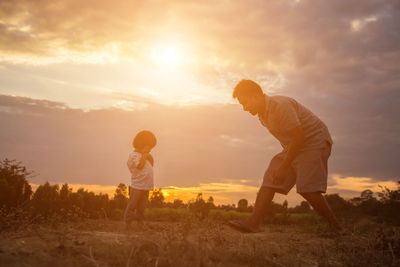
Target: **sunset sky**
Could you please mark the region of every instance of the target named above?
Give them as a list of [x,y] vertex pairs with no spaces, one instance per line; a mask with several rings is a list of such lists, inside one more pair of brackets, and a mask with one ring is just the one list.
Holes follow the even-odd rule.
[[[259,83],[267,94],[291,96],[310,109],[326,123],[334,140],[333,153],[329,162],[328,193],[339,193],[345,197],[355,197],[364,189],[379,191],[378,184],[393,188],[400,177],[400,2],[393,0],[337,0],[203,1],[63,0],[3,0],[0,6],[0,158],[17,159],[37,174],[29,180],[34,186],[47,181],[82,186],[98,192],[112,192],[119,182],[129,184],[130,176],[126,164],[133,136],[142,129],[153,130],[159,141],[154,151],[156,187],[166,188],[167,199],[181,198],[188,200],[200,191],[207,197],[212,195],[218,203],[236,203],[241,197],[253,202],[270,158],[281,150],[280,145],[256,119],[244,111],[231,95],[234,85],[243,78],[252,79]],[[296,205],[301,198],[293,191],[286,197],[279,197],[276,201],[289,200],[289,205]]]

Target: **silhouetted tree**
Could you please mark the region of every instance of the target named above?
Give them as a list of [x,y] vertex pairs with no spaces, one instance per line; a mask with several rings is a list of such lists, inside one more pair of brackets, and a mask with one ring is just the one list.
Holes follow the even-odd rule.
[[189,201],[189,205],[188,205],[191,212],[193,212],[196,217],[202,220],[208,215],[211,208],[204,200],[203,197],[202,193],[198,193],[198,194],[195,200],[193,200]]
[[62,185],[61,188],[59,192],[59,196],[60,208],[66,211],[71,210],[73,205],[71,196],[73,195],[72,190],[67,183],[66,183]]
[[293,213],[309,213],[311,210],[309,203],[306,201],[301,201],[300,205],[298,205],[290,209],[290,212]]
[[165,199],[161,188],[157,189],[156,187],[153,191],[151,191],[149,203],[149,207],[154,208],[160,208],[162,207],[164,203],[164,199]]
[[283,206],[283,205],[276,203],[272,201],[270,205],[265,214],[264,218],[264,222],[266,223],[270,223],[274,221],[274,218],[276,214],[286,214],[286,210],[287,211]]
[[70,197],[72,193],[72,187],[71,189],[67,183],[66,183],[62,185],[59,193],[60,197],[60,200],[65,201],[67,201]]
[[380,215],[387,220],[399,225],[400,223],[400,181],[398,181],[398,187],[396,190],[392,190],[385,187],[381,187],[382,191],[377,193],[383,206],[380,207]]
[[381,187],[381,192],[378,192],[378,195],[380,199],[382,202],[395,201],[400,201],[400,181],[399,180],[397,186],[398,186],[397,190],[392,190],[386,187],[379,186]]
[[325,197],[326,200],[329,204],[334,213],[338,215],[347,215],[353,212],[353,205],[348,201],[347,201],[338,195],[340,194],[329,194],[325,195]]
[[286,211],[288,210],[288,200],[287,202],[286,198],[282,204],[282,208]]
[[[96,194],[87,190],[83,188],[79,188],[76,192],[71,194],[70,198],[75,210],[79,207],[79,210],[75,212],[80,212],[82,217],[96,218],[103,217],[106,210],[107,210],[109,202],[108,195],[104,194]],[[117,194],[117,200],[113,202],[115,208],[119,208],[122,210],[125,208],[126,204],[124,206],[124,201],[127,201],[126,195],[124,199],[121,195]],[[122,187],[118,189],[125,189],[121,186]],[[121,207],[117,206],[121,204]],[[123,195],[123,190],[121,192]]]
[[301,201],[300,206],[301,212],[305,213],[309,213],[311,210],[309,203],[306,201]]
[[33,196],[32,200],[32,204],[36,212],[41,214],[47,217],[50,215],[59,211],[59,187],[57,184],[53,185],[51,185],[47,182],[44,184],[39,186],[36,190]]
[[361,201],[366,201],[371,199],[374,198],[373,193],[371,190],[367,189],[367,190],[362,191],[360,195],[360,198],[363,200]]
[[208,199],[206,204],[207,204],[210,209],[211,209],[215,208],[214,199],[211,195]]
[[172,208],[181,208],[185,207],[185,205],[181,199],[175,199],[171,205]]
[[237,210],[237,211],[242,212],[246,212],[248,207],[248,200],[246,199],[241,199],[238,201]]
[[27,180],[32,173],[27,171],[25,167],[20,165],[22,164],[13,160],[6,159],[0,162],[0,207],[4,207],[7,211],[13,207],[17,207],[29,201],[32,193],[32,189]]
[[126,208],[128,201],[128,189],[125,184],[121,183],[117,186],[117,187],[114,194],[113,203],[114,208],[118,208],[122,210]]

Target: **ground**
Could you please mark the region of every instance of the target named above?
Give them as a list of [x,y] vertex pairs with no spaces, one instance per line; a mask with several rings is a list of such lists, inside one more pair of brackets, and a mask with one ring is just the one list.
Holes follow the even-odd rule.
[[398,240],[389,237],[400,233],[396,227],[385,230],[369,221],[358,225],[356,230],[350,228],[349,235],[334,237],[328,232],[323,224],[303,226],[287,225],[267,225],[263,227],[263,232],[252,234],[239,233],[227,226],[224,222],[212,220],[199,221],[193,220],[185,220],[177,222],[149,222],[142,228],[135,228],[127,233],[122,222],[99,220],[88,220],[83,222],[33,225],[0,233],[0,266],[175,266],[311,266],[399,266]]

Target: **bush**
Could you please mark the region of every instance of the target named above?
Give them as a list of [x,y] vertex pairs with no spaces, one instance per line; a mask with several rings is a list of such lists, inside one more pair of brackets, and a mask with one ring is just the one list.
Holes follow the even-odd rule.
[[212,207],[213,208],[214,206],[213,201],[211,201],[205,202],[203,198],[202,193],[199,193],[196,198],[197,199],[189,201],[189,209],[198,219],[202,220],[207,217]]
[[32,189],[27,180],[32,173],[27,171],[25,167],[20,165],[21,163],[14,160],[8,160],[7,158],[0,162],[0,207],[3,207],[4,212],[11,210],[9,209],[20,207],[20,206],[29,202],[32,193]]

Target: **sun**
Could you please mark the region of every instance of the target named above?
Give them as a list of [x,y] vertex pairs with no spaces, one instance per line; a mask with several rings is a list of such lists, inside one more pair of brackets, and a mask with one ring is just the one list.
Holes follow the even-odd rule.
[[161,45],[155,46],[152,50],[151,55],[153,62],[154,62],[161,67],[165,67],[174,68],[179,66],[182,62],[182,52],[181,48],[177,45],[169,44],[163,44],[165,45]]

